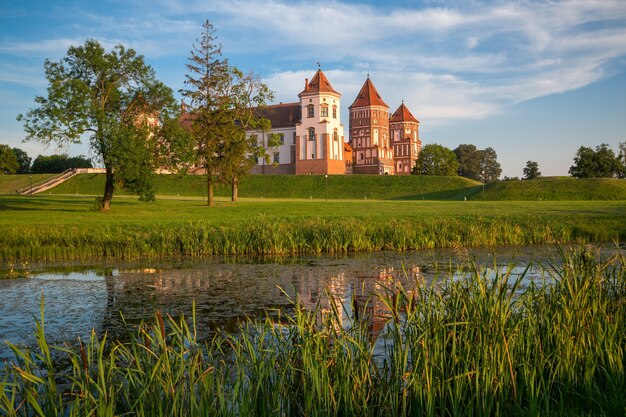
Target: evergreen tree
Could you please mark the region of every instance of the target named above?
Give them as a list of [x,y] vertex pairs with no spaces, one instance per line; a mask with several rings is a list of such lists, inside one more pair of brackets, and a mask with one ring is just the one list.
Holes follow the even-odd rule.
[[191,122],[190,132],[197,145],[196,163],[204,168],[206,176],[208,201],[209,206],[213,206],[213,188],[215,183],[231,183],[233,187],[233,200],[237,199],[237,180],[248,172],[261,149],[251,137],[247,135],[247,130],[268,131],[270,127],[269,121],[258,116],[258,112],[272,97],[271,91],[256,76],[244,73],[229,65],[228,60],[222,57],[221,45],[217,42],[216,32],[212,24],[207,20],[204,24],[201,38],[194,43],[187,65],[186,89],[181,90],[181,94],[190,101],[188,111]]

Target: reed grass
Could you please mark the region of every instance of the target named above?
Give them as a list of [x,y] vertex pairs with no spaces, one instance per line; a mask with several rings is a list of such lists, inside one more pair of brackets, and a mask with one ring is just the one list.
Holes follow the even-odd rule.
[[302,253],[343,252],[445,248],[460,245],[466,247],[602,242],[619,241],[625,239],[617,226],[613,229],[609,223],[595,228],[593,224],[574,224],[555,220],[544,224],[531,218],[523,221],[498,217],[484,221],[466,223],[444,218],[421,221],[406,219],[384,219],[373,222],[367,220],[310,218],[283,219],[255,217],[239,224],[217,226],[200,222],[185,222],[159,227],[105,226],[85,228],[72,228],[49,226],[5,228],[0,239],[0,259],[9,262],[26,260],[100,259],[104,258],[133,259],[145,257],[189,256],[252,254],[271,254],[280,255]]
[[235,204],[220,202],[216,207],[208,208],[200,201],[162,200],[149,205],[126,199],[116,199],[110,213],[93,212],[93,201],[87,198],[48,196],[0,196],[0,262],[19,264],[25,261],[106,258],[124,259],[141,257],[198,256],[217,254],[276,254],[418,249],[461,246],[465,247],[561,243],[594,243],[626,240],[626,202],[454,202],[398,201],[252,200]]
[[[218,332],[213,339],[199,342],[194,331],[197,317],[175,319],[156,313],[153,323],[141,325],[128,343],[93,334],[88,342],[62,347],[49,347],[46,341],[44,312],[36,325],[38,346],[31,349],[14,347],[15,360],[0,370],[0,413],[9,416],[115,416],[243,416],[374,416],[387,415],[410,416],[620,416],[626,411],[626,350],[626,262],[622,254],[602,260],[587,247],[568,254],[545,271],[545,278],[537,283],[503,271],[483,269],[470,262],[463,277],[452,273],[430,284],[418,283],[411,291],[389,280],[382,293],[369,300],[352,299],[343,304],[331,300],[331,308],[306,310],[298,299],[293,300],[295,310],[276,319],[245,322],[236,334]],[[67,369],[61,369],[52,358],[51,351],[69,358]],[[373,334],[369,323],[374,319],[386,321],[383,330]],[[368,308],[376,301],[383,309]]]

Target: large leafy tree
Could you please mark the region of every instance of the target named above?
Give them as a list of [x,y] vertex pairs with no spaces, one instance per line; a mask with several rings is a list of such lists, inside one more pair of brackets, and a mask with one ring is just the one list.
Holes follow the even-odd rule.
[[501,167],[497,160],[497,155],[494,149],[490,147],[488,147],[480,151],[481,161],[480,159],[481,173],[481,181],[485,183],[489,183],[494,182],[498,180],[502,171]]
[[619,174],[621,165],[619,159],[615,154],[608,144],[601,144],[594,149],[587,147],[581,146],[578,150],[574,158],[574,163],[569,170],[570,175],[574,177],[581,178],[612,177]]
[[31,163],[31,159],[26,152],[19,148],[15,147],[11,149],[15,155],[19,165],[19,167],[16,173],[21,174],[25,174],[30,171]]
[[417,175],[457,175],[458,163],[455,155],[453,151],[439,144],[429,144],[423,147],[412,170],[412,174]]
[[191,122],[190,131],[197,147],[196,163],[203,167],[206,177],[208,205],[213,206],[213,188],[215,183],[231,183],[233,187],[233,200],[237,199],[237,179],[246,174],[249,170],[260,151],[252,135],[246,133],[252,130],[268,131],[270,127],[269,122],[258,115],[258,111],[273,97],[267,86],[252,74],[245,74],[230,65],[227,59],[222,57],[221,46],[217,41],[216,31],[208,19],[203,25],[202,35],[194,44],[186,67],[188,71],[185,82],[187,88],[181,90],[182,95],[189,100],[188,117]]
[[[176,128],[179,107],[174,100],[172,91],[157,79],[154,70],[133,50],[118,44],[107,52],[96,40],[87,40],[84,45],[69,47],[66,56],[57,62],[46,60],[44,67],[48,82],[47,97],[38,96],[35,100],[38,106],[24,115],[19,115],[18,120],[22,121],[29,140],[66,145],[87,139],[93,152],[102,162],[106,170],[106,179],[101,205],[102,210],[109,211],[115,184],[120,183],[147,199],[155,197],[151,179],[155,170],[164,160],[163,156],[172,153],[173,143],[184,138],[182,130]],[[163,130],[169,130],[168,136],[163,134]]]
[[539,166],[537,162],[535,161],[527,161],[526,166],[523,170],[523,179],[527,180],[541,177],[541,173],[539,170]]
[[481,180],[481,169],[482,171],[481,162],[481,151],[471,144],[461,144],[453,151],[455,154],[459,164],[458,173],[461,176],[475,180]]
[[3,144],[0,144],[0,174],[13,174],[17,172],[19,168],[19,164],[17,159],[11,148],[7,145]]
[[502,171],[500,165],[497,161],[497,155],[494,149],[490,147],[483,150],[478,149],[475,145],[469,144],[460,144],[454,151],[459,164],[458,174],[467,178],[488,183],[497,181]]
[[[232,187],[232,200],[237,201],[238,180],[248,174],[258,157],[269,158],[266,148],[257,142],[257,135],[249,133],[253,131],[257,133],[270,131],[271,126],[270,121],[261,116],[263,109],[273,98],[273,94],[257,75],[250,73],[245,74],[233,66],[231,70],[230,82],[227,86],[226,94],[230,99],[230,109],[234,118],[234,123],[230,125],[233,144],[225,156],[229,159],[222,166],[223,170],[220,176],[223,183],[230,180]],[[277,135],[270,135],[269,146],[275,145],[279,140]]]

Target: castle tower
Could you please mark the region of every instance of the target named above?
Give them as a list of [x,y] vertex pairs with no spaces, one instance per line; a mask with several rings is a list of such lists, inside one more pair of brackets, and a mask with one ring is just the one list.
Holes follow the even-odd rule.
[[343,126],[340,121],[340,102],[341,94],[334,90],[320,68],[311,81],[305,80],[304,90],[299,94],[301,110],[301,120],[296,126],[295,174],[346,174],[346,165],[344,159],[344,141]]
[[394,174],[393,154],[389,136],[389,107],[382,99],[368,76],[358,95],[350,108],[349,131],[354,161],[353,170],[354,174]]
[[411,113],[403,102],[393,114],[389,121],[393,150],[393,158],[395,174],[400,175],[409,175],[416,161],[422,146],[418,130],[419,126],[419,122]]

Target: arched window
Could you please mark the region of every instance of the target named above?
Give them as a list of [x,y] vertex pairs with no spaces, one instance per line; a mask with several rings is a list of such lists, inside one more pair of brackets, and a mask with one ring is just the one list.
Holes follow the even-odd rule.
[[315,141],[315,128],[309,128],[308,131],[308,140],[311,141]]
[[378,129],[374,129],[373,134],[373,143],[374,145],[378,145],[378,141],[379,137],[378,133]]
[[307,117],[309,118],[313,118],[314,116],[314,106],[313,104],[309,104],[307,107]]
[[332,117],[336,119],[337,117],[337,106],[335,105],[333,105],[332,112]]

